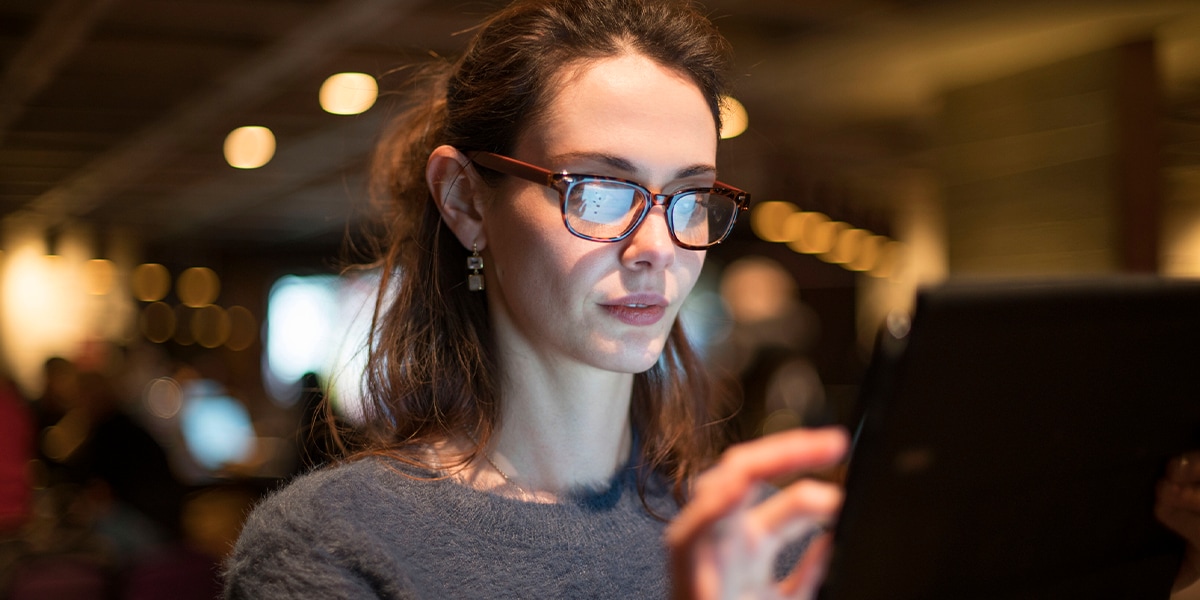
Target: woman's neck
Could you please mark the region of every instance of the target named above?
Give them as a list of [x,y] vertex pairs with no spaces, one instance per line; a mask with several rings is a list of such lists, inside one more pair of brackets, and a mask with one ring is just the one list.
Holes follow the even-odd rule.
[[561,366],[557,369],[533,369],[525,367],[505,370],[509,375],[502,385],[502,414],[498,429],[486,451],[508,480],[525,490],[561,493],[574,488],[601,485],[608,482],[615,471],[627,462],[631,450],[632,436],[629,414],[633,375],[602,371],[580,365]]

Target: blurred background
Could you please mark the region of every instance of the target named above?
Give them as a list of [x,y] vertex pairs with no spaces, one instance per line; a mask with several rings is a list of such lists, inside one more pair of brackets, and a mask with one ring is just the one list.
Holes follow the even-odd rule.
[[[0,590],[15,598],[80,597],[213,598],[215,570],[254,499],[321,459],[323,449],[305,425],[325,391],[351,423],[356,413],[356,365],[374,283],[370,271],[341,277],[345,243],[370,217],[363,180],[371,146],[389,116],[405,103],[405,66],[456,55],[479,20],[499,3],[479,0],[5,0],[0,6],[0,368]],[[1075,277],[1128,272],[1200,277],[1200,3],[1193,0],[711,0],[705,4],[735,49],[735,86],[720,151],[721,178],[754,193],[753,211],[714,252],[683,316],[717,374],[733,384],[745,406],[731,426],[740,438],[800,425],[849,422],[858,383],[880,325],[910,309],[915,288],[951,277]]]

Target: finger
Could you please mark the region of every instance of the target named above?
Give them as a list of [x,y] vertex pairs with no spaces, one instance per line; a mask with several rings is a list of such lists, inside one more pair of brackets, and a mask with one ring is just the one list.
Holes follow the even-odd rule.
[[[802,480],[783,489],[769,498],[747,515],[747,524],[750,529],[765,532],[762,552],[775,556],[786,544],[802,539],[804,535],[814,530],[827,531],[835,519],[843,500],[842,490],[835,485],[811,480]],[[800,563],[781,584],[781,591],[788,597],[808,597],[823,571],[829,536],[827,534],[816,537],[805,550]]]
[[725,476],[736,475],[748,480],[767,480],[801,471],[810,471],[827,468],[838,463],[845,455],[848,445],[848,438],[844,429],[837,427],[818,429],[795,429],[771,435],[732,447],[724,455],[712,471]]
[[668,527],[665,536],[669,551],[674,598],[692,598],[696,582],[692,577],[698,538],[710,529],[714,523],[745,502],[748,496],[762,480],[801,470],[822,468],[838,462],[849,447],[846,432],[838,427],[818,430],[797,430],[776,434],[737,446],[727,451],[718,464],[698,479],[692,500]]
[[769,436],[730,448],[716,465],[698,479],[692,501],[667,530],[668,544],[687,544],[706,527],[741,503],[757,483],[774,477],[799,471],[824,468],[837,463],[845,454],[848,444],[846,432],[838,427],[815,430],[794,430]]
[[832,523],[842,503],[843,492],[836,485],[810,480],[801,480],[781,490],[764,501],[747,514],[747,524],[751,532],[759,532],[763,536],[777,539],[784,543],[798,539],[804,533],[814,528],[826,528]]
[[793,598],[812,598],[823,581],[831,556],[832,544],[832,533],[824,533],[812,541],[796,567],[779,585],[781,593],[786,597]]

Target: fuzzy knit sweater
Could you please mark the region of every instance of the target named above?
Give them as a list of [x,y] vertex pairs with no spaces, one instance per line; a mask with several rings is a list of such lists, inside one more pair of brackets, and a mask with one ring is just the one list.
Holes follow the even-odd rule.
[[[402,475],[384,459],[374,457],[307,474],[265,500],[250,514],[226,568],[226,600],[304,598],[450,599],[457,598],[666,598],[669,588],[663,532],[666,524],[647,513],[638,494],[634,469],[619,471],[606,489],[578,493],[557,504],[527,503],[470,488],[450,480],[416,480]],[[664,481],[651,479],[645,501],[663,518],[673,517],[678,510]]]

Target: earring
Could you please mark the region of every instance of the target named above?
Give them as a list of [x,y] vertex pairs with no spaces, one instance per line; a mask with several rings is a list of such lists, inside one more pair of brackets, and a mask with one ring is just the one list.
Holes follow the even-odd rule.
[[473,244],[472,255],[467,258],[467,268],[472,271],[467,276],[468,288],[472,292],[484,290],[484,281],[483,276],[480,271],[483,267],[483,257],[478,253],[477,244]]

